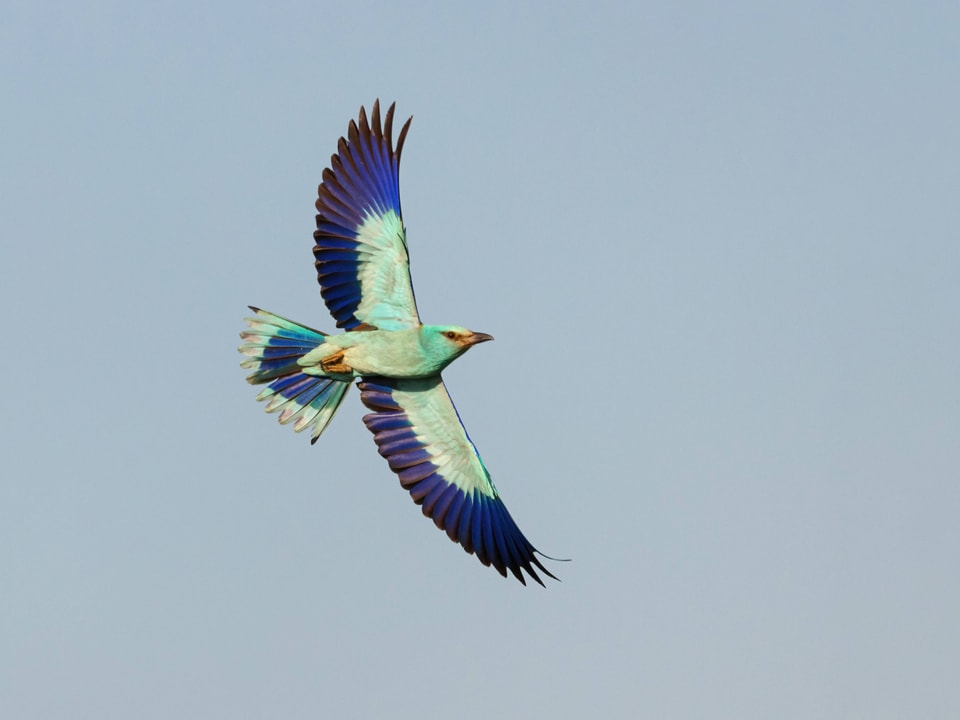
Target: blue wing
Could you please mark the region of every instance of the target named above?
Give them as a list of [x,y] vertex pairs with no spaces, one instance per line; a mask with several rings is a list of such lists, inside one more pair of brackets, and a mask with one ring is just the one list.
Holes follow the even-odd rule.
[[331,157],[330,167],[324,170],[318,192],[314,255],[322,296],[338,327],[352,330],[364,325],[393,331],[420,325],[409,273],[409,263],[399,197],[399,165],[402,148],[412,117],[403,125],[395,149],[392,138],[394,103],[388,108],[382,128],[379,105],[376,100],[368,123],[365,109],[361,106],[358,121],[350,121],[347,138],[340,137],[337,153]]
[[538,552],[522,533],[506,509],[439,376],[419,380],[367,378],[358,383],[363,403],[374,412],[364,417],[364,422],[373,433],[380,452],[427,517],[469,553],[474,553],[484,565],[493,565],[504,577],[508,569],[525,585],[522,569],[543,586],[533,566],[556,580],[534,555]]

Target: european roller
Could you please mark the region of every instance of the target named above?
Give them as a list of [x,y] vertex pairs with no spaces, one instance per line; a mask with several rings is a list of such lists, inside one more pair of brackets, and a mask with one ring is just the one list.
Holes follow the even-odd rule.
[[241,366],[252,370],[248,382],[267,385],[256,398],[266,402],[266,412],[279,412],[279,423],[292,424],[295,431],[309,430],[314,443],[332,419],[355,379],[363,402],[372,412],[362,417],[380,452],[423,513],[455,542],[506,577],[507,570],[526,585],[522,570],[543,586],[535,568],[554,579],[507,510],[477,450],[466,431],[440,374],[446,366],[476,345],[493,339],[490,335],[455,325],[426,325],[421,323],[411,283],[406,236],[399,197],[399,162],[412,117],[402,127],[394,145],[393,134],[394,104],[388,109],[382,123],[378,100],[373,106],[369,122],[363,106],[340,141],[318,188],[314,257],[322,297],[342,334],[329,335],[254,307],[239,350],[246,357]]

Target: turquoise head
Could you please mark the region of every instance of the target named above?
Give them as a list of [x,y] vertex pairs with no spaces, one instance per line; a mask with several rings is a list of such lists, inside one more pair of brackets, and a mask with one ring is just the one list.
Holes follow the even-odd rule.
[[420,344],[425,356],[431,363],[436,365],[436,373],[441,370],[471,347],[482,342],[493,340],[492,336],[484,333],[474,332],[464,327],[452,325],[425,325],[420,328]]

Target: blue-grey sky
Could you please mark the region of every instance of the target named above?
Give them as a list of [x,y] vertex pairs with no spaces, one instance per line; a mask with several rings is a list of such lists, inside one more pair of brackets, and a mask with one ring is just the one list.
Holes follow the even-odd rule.
[[[236,718],[887,718],[960,716],[960,129],[960,9],[955,2],[509,3],[60,3],[16,1],[6,6],[0,33],[2,128],[0,135],[0,299],[5,307],[0,505],[0,715],[21,720]],[[423,518],[375,450],[355,391],[317,445],[281,426],[256,403],[235,349],[248,303],[331,331],[312,267],[313,200],[321,172],[358,107],[379,97],[413,118],[400,181],[418,302],[425,321],[462,324],[497,336],[455,363],[444,376],[510,510],[534,545],[573,562],[549,565],[564,582],[526,588],[479,565]]]

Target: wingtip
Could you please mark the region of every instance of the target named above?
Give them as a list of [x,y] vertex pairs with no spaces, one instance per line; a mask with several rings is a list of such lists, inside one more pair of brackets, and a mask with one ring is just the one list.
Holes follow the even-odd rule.
[[404,124],[401,129],[397,142],[395,153],[398,163],[399,163],[406,137],[412,122],[413,116],[411,115]]
[[[396,101],[391,102],[383,116],[383,120],[381,124],[380,98],[376,98],[371,108],[369,128],[373,135],[379,138],[387,138],[390,153],[396,157],[399,162],[405,140],[413,119],[413,114],[405,121],[394,145],[393,140],[393,123],[396,110]],[[362,104],[358,115],[361,131],[367,120],[366,109]]]
[[358,127],[362,135],[369,132],[369,124],[367,118],[365,107],[361,106],[359,111],[358,118]]

